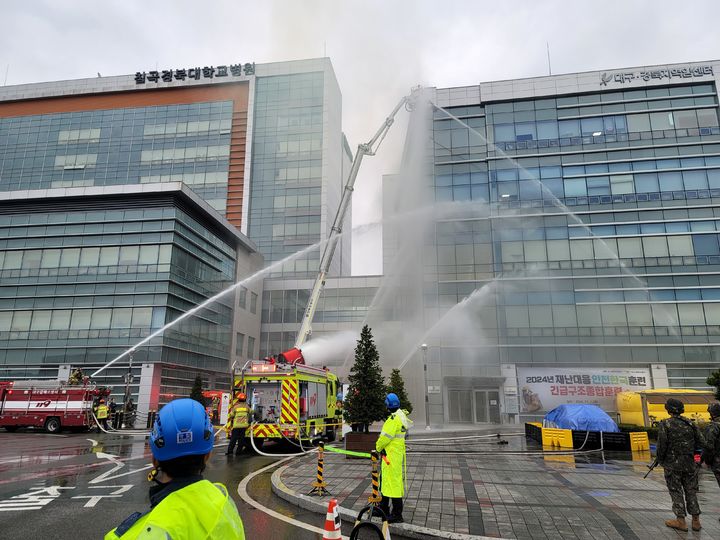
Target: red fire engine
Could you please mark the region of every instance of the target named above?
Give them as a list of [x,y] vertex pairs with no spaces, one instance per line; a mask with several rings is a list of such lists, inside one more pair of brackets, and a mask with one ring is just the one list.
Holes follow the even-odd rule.
[[87,428],[93,426],[92,410],[94,402],[109,395],[111,389],[90,384],[74,386],[61,381],[24,381],[4,382],[0,381],[0,427],[4,427],[7,431],[14,431],[21,427],[43,427],[48,433],[58,433],[64,428]]

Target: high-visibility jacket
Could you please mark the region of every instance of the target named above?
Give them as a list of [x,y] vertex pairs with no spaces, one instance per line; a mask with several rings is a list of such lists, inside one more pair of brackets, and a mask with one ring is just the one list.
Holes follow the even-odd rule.
[[381,472],[381,492],[385,497],[400,498],[404,496],[404,478],[406,462],[405,437],[412,423],[402,409],[390,415],[383,425],[380,435],[376,443],[376,450],[381,453],[384,449],[386,453],[386,459],[382,459]]
[[148,513],[142,516],[122,535],[118,535],[115,528],[105,535],[105,540],[168,540],[245,540],[242,521],[235,506],[224,485],[204,480],[200,480],[168,495]]
[[109,409],[105,404],[101,404],[97,406],[97,411],[96,415],[98,419],[105,419],[108,417],[108,413]]
[[237,405],[230,411],[228,419],[228,423],[232,422],[232,429],[243,428],[247,428],[249,425],[249,414],[250,410],[247,406],[243,405]]

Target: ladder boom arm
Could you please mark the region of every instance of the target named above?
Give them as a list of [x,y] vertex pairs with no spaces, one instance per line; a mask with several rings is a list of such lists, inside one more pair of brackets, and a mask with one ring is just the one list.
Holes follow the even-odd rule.
[[320,295],[322,291],[339,238],[342,232],[342,225],[350,204],[355,182],[363,159],[366,155],[373,156],[382,142],[393,123],[398,112],[404,107],[412,106],[421,89],[419,87],[412,90],[411,94],[402,98],[370,140],[366,143],[359,144],[346,182],[343,191],[340,204],[337,211],[326,243],[320,260],[319,271],[314,283],[313,288],[306,307],[294,347],[300,349],[312,331],[311,325]]

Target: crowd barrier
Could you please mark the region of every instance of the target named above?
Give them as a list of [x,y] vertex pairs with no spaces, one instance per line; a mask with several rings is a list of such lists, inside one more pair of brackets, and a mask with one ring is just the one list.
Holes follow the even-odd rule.
[[616,433],[606,432],[574,430],[544,427],[538,422],[525,423],[525,432],[526,436],[545,446],[562,448],[590,450],[599,449],[611,451],[646,451],[650,449],[648,436],[646,432],[620,432]]

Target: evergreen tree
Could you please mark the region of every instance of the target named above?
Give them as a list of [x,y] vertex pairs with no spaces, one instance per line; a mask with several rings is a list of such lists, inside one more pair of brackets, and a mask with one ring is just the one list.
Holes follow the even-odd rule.
[[197,374],[192,387],[191,392],[189,397],[197,401],[205,408],[206,402],[205,398],[202,393],[203,392],[202,387],[202,379],[200,374]]
[[715,386],[715,398],[720,401],[720,369],[711,373],[709,377],[706,379],[706,383],[711,386]]
[[384,419],[387,414],[384,404],[385,394],[385,388],[377,350],[373,340],[370,328],[366,324],[362,330],[355,351],[355,360],[349,375],[349,388],[344,401],[344,415],[346,420],[353,425],[353,430],[357,431],[362,429],[367,432],[371,423]]
[[399,369],[393,369],[390,376],[390,380],[387,389],[387,393],[395,393],[398,397],[400,401],[400,409],[406,410],[408,414],[412,414],[413,408],[411,402],[410,402],[406,392],[404,382]]

